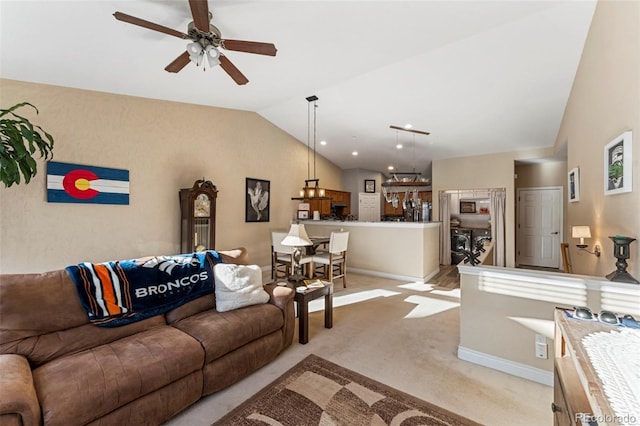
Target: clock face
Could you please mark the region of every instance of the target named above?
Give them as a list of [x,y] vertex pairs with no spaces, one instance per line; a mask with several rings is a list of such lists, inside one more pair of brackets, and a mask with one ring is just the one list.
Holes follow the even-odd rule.
[[194,217],[209,217],[210,213],[211,203],[209,197],[205,194],[199,194],[194,201]]

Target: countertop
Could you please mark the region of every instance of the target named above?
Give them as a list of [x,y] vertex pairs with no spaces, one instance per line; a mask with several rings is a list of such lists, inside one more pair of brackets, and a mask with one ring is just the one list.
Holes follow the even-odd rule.
[[420,228],[420,229],[432,227],[439,227],[442,222],[405,222],[383,221],[372,222],[358,221],[313,220],[306,220],[300,222],[306,225],[315,225],[322,226],[324,225],[344,228],[345,227],[366,227],[389,228]]

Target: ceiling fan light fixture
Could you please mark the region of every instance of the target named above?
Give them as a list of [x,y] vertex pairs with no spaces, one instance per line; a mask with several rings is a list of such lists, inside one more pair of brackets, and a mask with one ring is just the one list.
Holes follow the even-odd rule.
[[212,68],[220,64],[220,60],[219,59],[220,53],[217,49],[217,48],[212,45],[208,45],[205,50],[206,52],[207,58],[210,68]]
[[197,42],[192,42],[187,45],[187,52],[189,53],[189,57],[192,62],[198,66],[202,63],[202,61],[204,54],[204,50],[201,44]]

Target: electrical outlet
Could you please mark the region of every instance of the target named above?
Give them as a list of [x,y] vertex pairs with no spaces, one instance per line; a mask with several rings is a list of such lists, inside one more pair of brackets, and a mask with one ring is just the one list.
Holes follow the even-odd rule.
[[538,343],[537,341],[535,345],[535,349],[536,353],[535,354],[537,358],[545,359],[549,358],[547,356],[547,344],[545,343]]
[[546,359],[548,358],[547,351],[547,343],[545,335],[537,334],[535,336],[535,355],[537,358]]

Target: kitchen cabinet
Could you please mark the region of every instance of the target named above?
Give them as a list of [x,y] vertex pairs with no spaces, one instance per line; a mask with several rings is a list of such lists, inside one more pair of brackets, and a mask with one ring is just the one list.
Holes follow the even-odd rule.
[[309,203],[311,214],[315,211],[319,211],[321,216],[327,216],[331,214],[331,210],[332,204],[336,204],[344,205],[337,214],[346,215],[350,214],[351,192],[325,189],[325,199],[303,199],[301,202]]
[[321,215],[329,215],[330,211],[331,199],[319,199],[321,200],[315,199],[317,200],[304,200],[310,204],[310,210],[312,215],[314,211],[319,211]]
[[[399,195],[400,200],[399,200],[397,208],[394,208],[392,204],[385,201],[384,206],[384,216],[404,216],[402,205],[403,199],[404,201],[405,194],[401,192]],[[418,194],[420,199],[424,202],[432,202],[432,191],[419,191]]]

